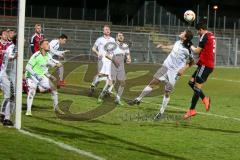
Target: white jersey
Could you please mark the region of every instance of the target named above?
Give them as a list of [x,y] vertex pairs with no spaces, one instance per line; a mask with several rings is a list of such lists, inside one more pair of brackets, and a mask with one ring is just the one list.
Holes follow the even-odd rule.
[[129,48],[127,44],[123,43],[124,44],[119,44],[115,43],[117,44],[116,49],[111,52],[112,55],[115,56],[120,65],[120,69],[123,65],[124,67],[124,62],[125,56],[130,54]]
[[10,61],[9,60],[10,58],[14,58],[14,57],[16,53],[16,48],[14,44],[12,43],[5,51],[4,57],[3,58],[3,62],[1,68],[1,72],[6,72],[8,75],[9,76],[12,71],[13,73],[16,69],[16,60]]
[[165,66],[170,70],[173,71],[177,72],[186,65],[187,61],[190,59],[192,59],[192,55],[187,48],[183,46],[183,43],[179,40],[180,41],[176,41],[173,47],[173,48],[168,56],[165,60],[163,64]]
[[52,40],[49,44],[50,48],[50,53],[53,57],[55,55],[60,56],[64,56],[62,55],[66,52],[65,51],[61,51],[59,50],[60,48],[59,40],[57,39]]
[[106,52],[105,48],[104,48],[106,44],[110,42],[114,42],[115,44],[115,39],[111,37],[105,38],[104,36],[100,36],[102,37],[99,37],[96,41],[94,45],[95,46],[102,57],[101,61],[102,60],[104,62],[110,62],[110,60],[105,57],[106,53]]

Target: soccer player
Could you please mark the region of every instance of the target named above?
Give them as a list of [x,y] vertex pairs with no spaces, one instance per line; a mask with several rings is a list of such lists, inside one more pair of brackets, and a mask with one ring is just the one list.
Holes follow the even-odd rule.
[[106,53],[106,51],[104,47],[107,43],[115,43],[115,39],[110,36],[110,27],[107,25],[106,24],[103,28],[103,36],[99,37],[96,41],[93,47],[92,46],[92,51],[97,55],[98,59],[98,72],[96,76],[94,78],[92,83],[90,87],[89,96],[93,96],[92,95],[98,83],[103,80],[106,81],[106,84],[103,90],[106,88],[109,82],[109,76],[111,69],[111,60],[105,57]]
[[[11,78],[14,78],[10,76],[15,73],[14,70],[13,70],[11,61],[14,62],[16,61],[14,61],[17,57],[17,55],[15,51],[15,46],[12,42],[12,44],[6,48],[7,49],[2,52],[1,52],[3,56],[0,58],[2,58],[2,62],[0,68],[0,78],[1,88],[3,91],[4,97],[1,109],[1,113],[0,117],[3,124],[4,125],[8,126],[12,126],[13,124],[11,120],[10,121],[11,106],[13,106],[14,99],[13,101],[15,91],[13,83],[16,80]],[[3,32],[3,41],[4,39],[7,44],[7,32]],[[12,40],[16,40],[16,38],[12,37]]]
[[143,97],[150,93],[153,89],[154,86],[159,85],[160,82],[163,82],[165,85],[165,92],[160,110],[158,114],[157,114],[155,118],[160,118],[166,108],[168,103],[170,100],[170,94],[173,89],[178,78],[178,77],[182,75],[187,68],[191,65],[193,61],[190,49],[189,48],[189,42],[190,44],[193,37],[192,31],[188,30],[183,31],[179,36],[180,40],[176,41],[174,45],[172,46],[173,47],[169,46],[158,45],[158,47],[162,47],[163,48],[168,49],[172,48],[171,52],[165,60],[161,68],[157,71],[153,77],[152,81],[147,85],[139,96],[134,100],[129,103],[131,105],[137,104],[139,105]]
[[38,51],[39,51],[40,48],[39,43],[40,41],[44,39],[44,35],[40,32],[42,31],[41,26],[40,24],[36,24],[35,27],[35,32],[31,38],[30,40],[30,44],[32,53],[33,54]]
[[198,47],[193,47],[195,46],[191,45],[191,49],[195,54],[199,54],[199,58],[197,64],[198,66],[196,70],[193,74],[189,82],[188,81],[189,86],[193,89],[194,93],[192,97],[192,100],[190,108],[186,113],[184,116],[184,120],[192,116],[195,116],[197,112],[195,108],[197,103],[199,99],[199,97],[201,98],[203,103],[205,106],[206,111],[209,111],[210,107],[210,98],[204,95],[202,88],[208,77],[212,72],[214,68],[214,64],[215,44],[215,38],[212,32],[207,31],[205,22],[199,22],[196,26],[197,31],[200,37],[199,43]]
[[7,29],[6,31],[8,32],[8,43],[12,44],[12,43],[16,44],[16,37],[15,39],[16,34],[15,30],[11,29]]
[[[71,52],[68,50],[61,51],[60,49],[60,45],[61,46],[65,44],[68,38],[65,34],[62,34],[62,35],[57,38],[59,39],[55,39],[53,40],[49,43],[50,47],[50,53],[54,59],[59,60],[64,60],[64,56],[66,52]],[[62,66],[58,68],[58,72],[59,78],[58,87],[65,86],[66,83],[63,78],[64,73],[64,69],[63,64]]]
[[53,102],[53,106],[54,110],[59,112],[60,114],[64,114],[58,107],[58,94],[57,90],[52,81],[56,81],[55,77],[50,74],[49,75],[48,68],[49,66],[54,67],[61,67],[61,63],[58,61],[53,59],[51,55],[49,53],[49,44],[48,40],[44,39],[45,40],[40,41],[40,50],[33,54],[28,62],[26,66],[26,74],[25,74],[27,82],[29,89],[27,99],[27,110],[26,115],[28,116],[32,116],[31,109],[34,97],[36,92],[36,88],[39,87],[40,92],[50,91],[52,96]]
[[110,84],[103,93],[106,93],[111,84],[116,84],[116,82],[119,82],[119,86],[117,92],[115,102],[118,105],[122,105],[124,104],[120,101],[122,93],[123,93],[124,89],[126,76],[125,73],[124,62],[125,60],[127,64],[131,64],[131,60],[129,48],[127,44],[125,43],[124,42],[124,36],[122,32],[118,32],[116,37],[116,41],[115,45],[114,50],[110,51],[110,53],[106,54],[106,57],[112,61],[111,68],[111,80]]

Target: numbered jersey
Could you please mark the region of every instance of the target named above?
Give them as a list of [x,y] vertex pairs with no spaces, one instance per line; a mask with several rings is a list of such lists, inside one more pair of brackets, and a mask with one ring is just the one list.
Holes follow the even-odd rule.
[[165,60],[163,64],[164,66],[168,68],[168,70],[174,71],[176,72],[185,66],[187,62],[191,59],[192,59],[192,56],[190,52],[187,48],[183,46],[183,43],[179,40],[180,41],[176,41],[173,47],[173,48],[168,56]]
[[197,63],[198,65],[202,65],[206,66],[210,68],[214,68],[214,63],[215,59],[214,61],[215,53],[215,38],[213,34],[214,33],[209,32],[205,33],[205,34],[201,36],[199,43],[199,47],[202,48],[202,49],[199,55],[199,59]]

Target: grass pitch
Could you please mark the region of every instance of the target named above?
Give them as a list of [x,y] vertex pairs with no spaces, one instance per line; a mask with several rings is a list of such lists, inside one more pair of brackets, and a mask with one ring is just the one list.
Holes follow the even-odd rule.
[[[175,159],[192,159],[196,160],[207,159],[240,159],[239,151],[240,147],[240,114],[239,110],[240,102],[240,70],[237,68],[216,68],[209,78],[203,90],[205,94],[210,96],[212,100],[212,105],[210,111],[206,113],[203,105],[200,100],[196,108],[199,113],[195,117],[185,121],[180,119],[191,103],[192,91],[187,84],[189,78],[195,68],[189,69],[184,76],[181,77],[177,83],[168,107],[163,118],[157,122],[153,120],[154,115],[158,112],[162,99],[162,86],[156,89],[138,106],[130,107],[125,101],[132,99],[139,95],[144,86],[151,80],[153,75],[158,69],[159,65],[130,65],[126,67],[128,76],[127,83],[124,93],[124,107],[116,107],[114,104],[114,98],[106,98],[103,104],[97,104],[97,96],[104,84],[100,84],[97,91],[92,98],[87,96],[89,84],[96,72],[96,64],[78,63],[65,63],[66,78],[68,86],[59,90],[59,98],[60,104],[66,113],[64,116],[58,116],[53,111],[50,94],[37,94],[34,100],[32,109],[33,117],[27,117],[24,115],[26,108],[26,94],[24,97],[22,124],[24,130],[70,145],[76,148],[90,152],[105,159],[118,160],[126,159],[133,160],[146,159],[144,160]],[[54,144],[23,135],[14,129],[6,128],[0,125],[0,159],[68,159],[92,159],[92,158],[70,151],[62,149]]]

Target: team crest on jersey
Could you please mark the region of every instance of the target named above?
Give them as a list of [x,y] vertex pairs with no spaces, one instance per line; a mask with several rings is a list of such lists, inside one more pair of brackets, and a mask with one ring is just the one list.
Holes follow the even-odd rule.
[[105,44],[104,49],[106,52],[110,52],[113,51],[117,48],[117,44],[114,42],[109,42]]

